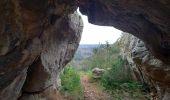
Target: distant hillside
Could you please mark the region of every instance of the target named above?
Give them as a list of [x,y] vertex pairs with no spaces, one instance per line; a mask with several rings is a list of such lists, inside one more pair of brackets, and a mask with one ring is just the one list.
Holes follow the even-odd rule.
[[79,48],[95,48],[99,47],[99,44],[81,44],[80,43]]
[[80,44],[78,49],[77,49],[76,53],[74,57],[74,60],[82,60],[82,59],[90,57],[93,53],[93,50],[94,48],[98,48],[99,46],[99,44],[82,44],[84,45]]

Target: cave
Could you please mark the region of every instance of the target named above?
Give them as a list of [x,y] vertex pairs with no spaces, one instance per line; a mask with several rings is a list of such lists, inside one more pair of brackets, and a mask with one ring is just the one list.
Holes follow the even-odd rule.
[[[143,55],[134,58],[134,62],[141,67],[141,71],[144,75],[148,83],[153,87],[158,100],[170,100],[170,32],[170,1],[168,0],[104,0],[106,1],[100,0],[2,0],[0,3],[0,44],[0,100],[39,100],[42,98],[47,98],[47,100],[55,100],[49,95],[57,92],[58,85],[57,77],[66,64],[71,60],[79,44],[83,27],[83,23],[81,18],[76,11],[79,6],[79,8],[81,13],[87,16],[90,23],[103,26],[112,26],[123,31],[131,34],[137,37],[136,41],[143,40],[149,54],[146,59],[141,58]],[[136,55],[136,51],[132,52]]]

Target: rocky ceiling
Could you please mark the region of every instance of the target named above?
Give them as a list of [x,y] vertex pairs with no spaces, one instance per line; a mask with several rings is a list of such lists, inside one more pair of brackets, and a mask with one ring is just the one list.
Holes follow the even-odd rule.
[[170,11],[170,1],[168,0],[80,0],[79,6],[82,13],[88,16],[88,19],[90,23],[98,25],[110,26],[114,26],[114,27],[126,32],[130,33],[138,37],[144,41],[146,45],[154,55],[155,56],[160,59],[166,63],[170,63]]

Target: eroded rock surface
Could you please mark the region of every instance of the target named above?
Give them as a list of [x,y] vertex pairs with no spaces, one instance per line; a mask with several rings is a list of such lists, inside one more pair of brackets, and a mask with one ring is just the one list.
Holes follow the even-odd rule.
[[148,84],[151,91],[152,96],[153,100],[169,100],[170,98],[170,83],[170,65],[164,63],[160,60],[154,57],[148,50],[145,46],[145,44],[141,40],[136,37],[126,33],[122,36],[120,42],[123,48],[122,49],[122,55],[127,58],[127,59],[129,63],[132,67],[132,69],[134,72],[138,80],[142,81],[144,83]]
[[[63,18],[56,20],[55,25],[52,27],[43,32],[44,36],[44,46],[39,59],[41,59],[40,61],[36,62],[37,64],[30,66],[30,73],[28,73],[28,80],[26,80],[26,82],[24,86],[23,91],[28,96],[32,96],[41,95],[39,99],[41,99],[45,98],[48,100],[48,98],[44,97],[41,92],[42,92],[48,88],[53,88],[53,90],[57,90],[58,86],[58,76],[60,72],[63,68],[72,58],[76,49],[78,48],[78,46],[80,39],[83,26],[83,25],[79,16],[75,13],[76,14],[71,14],[68,16],[64,16]],[[20,99],[22,100],[26,100],[24,96],[24,99]]]
[[[144,41],[146,47],[138,50],[143,58],[135,56],[134,60],[137,65],[141,65],[143,69],[141,71],[143,75],[148,77],[148,80],[153,80],[153,84],[156,85],[157,91],[161,90],[162,92],[158,93],[159,97],[166,100],[169,96],[169,76],[170,50],[170,22],[169,18],[170,14],[170,0],[1,0],[0,3],[0,64],[0,100],[15,100],[19,98],[23,100],[43,99],[50,96],[43,96],[43,94],[49,94],[50,91],[56,91],[58,82],[56,78],[62,68],[72,57],[78,45],[81,36],[82,26],[81,18],[75,13],[78,5],[82,13],[88,16],[89,22],[93,24],[108,26],[113,26],[119,29],[132,34]],[[151,56],[147,56],[140,52],[144,52],[147,50]]]
[[75,11],[77,8],[75,1],[71,0],[70,1],[56,0],[4,0],[0,2],[0,13],[1,11],[0,20],[0,81],[0,100],[16,100],[20,97],[20,100],[32,100],[49,99],[47,95],[43,95],[44,93],[50,95],[47,91],[56,91],[58,84],[57,77],[61,69],[70,61],[74,54],[74,53],[78,46],[80,39],[83,26],[82,21],[79,15]]

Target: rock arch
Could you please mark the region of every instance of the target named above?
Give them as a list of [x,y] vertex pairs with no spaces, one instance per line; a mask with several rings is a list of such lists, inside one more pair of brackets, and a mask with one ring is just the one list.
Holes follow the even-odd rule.
[[[132,34],[143,40],[147,47],[154,56],[169,65],[170,61],[170,20],[169,22],[170,14],[170,0],[101,0],[1,0],[0,3],[0,49],[0,99],[7,100],[25,99],[25,97],[29,100],[36,100],[42,97],[43,98],[42,94],[48,94],[49,90],[57,88],[57,82],[54,78],[68,61],[71,59],[78,45],[80,39],[83,26],[80,16],[77,15],[75,11],[76,11],[77,7],[80,7],[80,11],[84,14],[88,16],[89,22],[93,24],[108,26],[113,26],[119,29]],[[41,74],[46,74],[46,76],[40,86],[36,82],[30,83],[29,80],[33,81],[41,78]],[[33,85],[35,88],[28,90],[27,86],[29,86],[29,84]],[[33,78],[29,73],[36,73],[36,77]],[[165,100],[169,97],[169,94],[166,94]],[[39,70],[39,74],[35,72]]]

